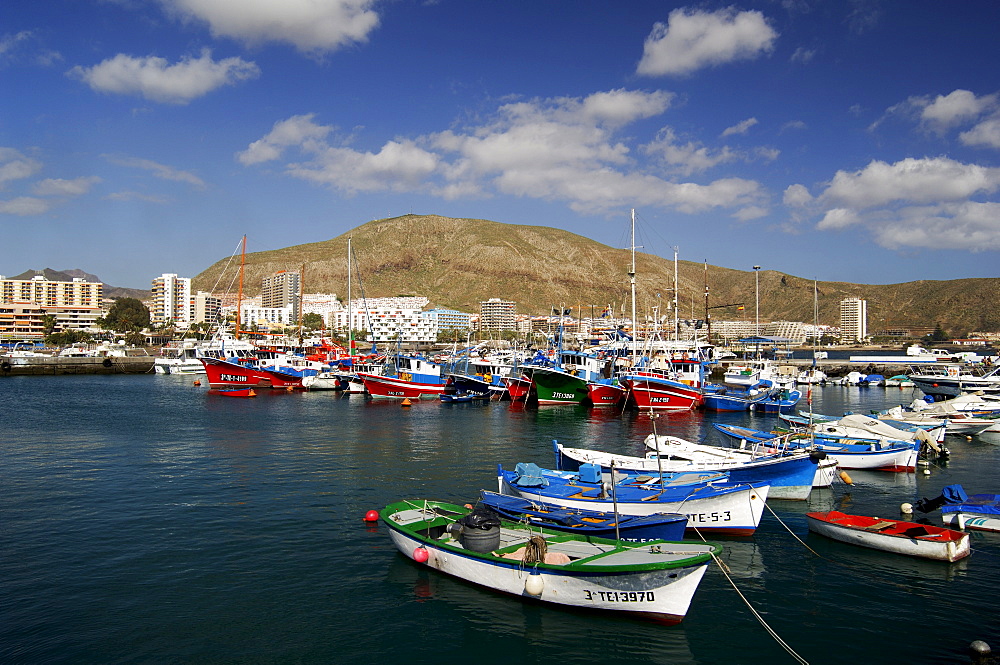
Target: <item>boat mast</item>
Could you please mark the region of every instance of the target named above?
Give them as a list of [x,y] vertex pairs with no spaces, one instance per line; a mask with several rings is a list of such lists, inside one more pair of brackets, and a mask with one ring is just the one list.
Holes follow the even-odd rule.
[[631,310],[632,332],[631,349],[633,361],[636,355],[636,341],[638,329],[636,318],[636,281],[635,244],[635,211],[633,207],[631,214],[631,264],[629,273],[631,290]]
[[352,297],[351,285],[352,277],[352,237],[349,237],[347,247],[347,315],[348,339],[348,354],[349,358],[353,357],[353,346],[352,309],[351,297]]
[[243,289],[243,284],[245,261],[246,235],[242,237],[241,261],[239,275],[238,295],[235,324],[235,335],[236,339],[240,339],[241,325],[241,309]]
[[679,342],[679,295],[678,291],[679,287],[678,274],[678,246],[673,247],[674,253],[674,296],[673,300],[674,316],[674,341]]
[[302,347],[303,343],[303,324],[304,314],[303,310],[304,296],[304,280],[305,264],[302,264],[300,270],[300,275],[298,313],[299,324],[298,331],[298,338],[299,346]]

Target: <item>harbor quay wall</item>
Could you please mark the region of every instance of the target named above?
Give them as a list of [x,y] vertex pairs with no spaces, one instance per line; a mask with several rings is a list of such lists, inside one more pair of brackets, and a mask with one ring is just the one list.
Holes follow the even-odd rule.
[[[866,374],[880,374],[886,377],[909,373],[911,369],[925,363],[900,362],[886,363],[857,362],[835,359],[822,359],[816,361],[816,367],[831,378],[843,377],[854,370]],[[723,360],[712,367],[711,378],[720,380],[729,366],[741,364],[745,361],[737,360]],[[777,361],[777,365],[786,365],[795,366],[801,371],[812,367],[814,361],[810,359],[790,359]]]
[[82,374],[141,374],[153,372],[154,356],[99,357],[14,357],[0,356],[0,376],[47,375]]

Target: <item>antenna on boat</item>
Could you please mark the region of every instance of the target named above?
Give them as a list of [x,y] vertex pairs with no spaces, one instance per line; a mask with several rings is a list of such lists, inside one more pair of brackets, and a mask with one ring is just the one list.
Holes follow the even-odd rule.
[[649,414],[651,421],[655,446],[654,449],[656,456],[660,485],[662,490],[664,482],[661,454],[658,437],[656,431],[655,423],[658,416],[652,407],[650,407]]
[[618,509],[616,493],[615,472],[615,462],[613,458],[610,463],[611,475],[610,473],[611,478],[610,482],[611,486],[611,491],[615,516],[615,526],[616,540],[620,540],[619,523],[620,519]]

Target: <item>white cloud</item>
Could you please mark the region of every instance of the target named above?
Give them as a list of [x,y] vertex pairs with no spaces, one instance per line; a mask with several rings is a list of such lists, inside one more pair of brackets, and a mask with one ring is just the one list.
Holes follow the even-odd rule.
[[200,189],[204,189],[206,185],[202,179],[192,173],[161,164],[147,159],[111,155],[104,155],[111,163],[130,168],[136,168],[150,171],[155,177],[166,180],[186,183]]
[[[317,124],[313,115],[295,116],[276,123],[271,132],[235,156],[245,166],[280,159],[287,153],[294,153],[284,166],[288,174],[349,193],[361,191],[415,191],[446,198],[490,196],[497,193],[564,202],[573,209],[593,214],[628,205],[648,205],[695,213],[711,209],[759,207],[765,196],[758,182],[739,178],[726,178],[706,183],[674,182],[651,173],[632,155],[636,139],[618,135],[627,124],[657,115],[668,109],[672,97],[668,93],[615,90],[583,97],[542,99],[505,103],[481,124],[410,138],[397,138],[372,151],[357,150],[335,136],[334,127]],[[691,149],[691,158],[718,163],[721,156]]]
[[817,228],[821,230],[833,230],[840,229],[862,223],[862,218],[853,210],[842,208],[834,208],[827,211],[824,215],[822,220],[817,224]]
[[967,131],[960,134],[959,139],[963,144],[971,146],[979,146],[996,148],[1000,149],[1000,116],[994,116],[983,121]]
[[41,162],[26,156],[16,149],[4,147],[0,147],[0,191],[9,182],[30,177],[39,171],[42,167]]
[[276,122],[271,131],[263,138],[250,144],[248,149],[237,154],[238,161],[245,165],[249,165],[278,159],[286,148],[293,146],[302,146],[304,150],[310,151],[310,144],[314,143],[320,147],[332,128],[318,125],[313,122],[314,114],[308,114],[295,116],[283,121]]
[[725,146],[719,150],[713,152],[704,146],[692,141],[682,144],[677,141],[677,136],[670,127],[661,129],[655,140],[643,147],[645,152],[662,160],[676,172],[686,176],[699,172],[703,172],[720,164],[734,161],[742,157]]
[[964,202],[937,206],[903,208],[894,219],[875,229],[876,239],[880,245],[893,249],[916,247],[932,249],[963,250],[975,252],[1000,250],[1000,202]]
[[[598,123],[603,122],[613,126],[624,125],[641,118],[653,117],[661,114],[668,109],[674,97],[672,93],[657,91],[650,93],[619,89],[614,91],[594,93],[585,98],[580,105],[582,114]],[[570,107],[575,105],[570,103]]]
[[166,103],[185,104],[222,86],[258,77],[261,72],[256,64],[235,57],[214,61],[209,50],[205,49],[199,58],[185,57],[179,63],[171,64],[164,58],[153,56],[140,58],[119,54],[92,67],[74,67],[67,74],[86,83],[95,91],[129,95],[139,95],[149,100]]
[[438,168],[438,156],[417,146],[411,141],[388,141],[377,153],[359,152],[346,148],[328,147],[309,162],[288,165],[288,173],[306,180],[331,185],[347,193],[385,191],[412,191],[421,189],[430,175]]
[[49,210],[51,206],[50,202],[46,200],[32,197],[19,197],[9,200],[0,200],[0,214],[5,214],[21,216],[33,216],[43,214]]
[[892,249],[911,247],[980,251],[1000,249],[1000,202],[979,200],[996,193],[1000,186],[1000,169],[961,163],[944,157],[917,159],[905,159],[892,164],[876,161],[853,173],[839,171],[824,191],[814,199],[803,185],[793,185],[785,191],[784,203],[793,210],[818,210],[822,217],[815,227],[820,230],[834,231],[852,228],[868,232],[878,245]]
[[758,124],[758,119],[751,117],[725,129],[720,136],[724,137],[736,134],[746,134],[750,128]]
[[821,198],[836,207],[848,207],[858,209],[887,205],[896,202],[926,203],[938,201],[957,201],[979,194],[994,192],[1000,185],[1000,168],[983,167],[975,164],[964,164],[945,157],[916,159],[908,158],[892,164],[875,160],[863,169],[852,173],[838,171]]
[[763,14],[757,11],[738,12],[733,8],[710,12],[688,9],[676,9],[670,13],[667,24],[656,23],[645,42],[643,56],[637,67],[637,74],[652,76],[684,75],[705,67],[718,65],[738,60],[751,59],[773,50],[778,34],[768,23]]
[[816,50],[805,49],[804,47],[800,47],[795,50],[790,58],[790,61],[805,64],[809,63],[815,56],[817,52]]
[[89,177],[82,177],[70,180],[60,179],[49,179],[43,180],[36,184],[33,189],[33,193],[39,196],[78,196],[87,193],[93,185],[101,182],[101,178],[94,176]]
[[967,90],[957,89],[944,97],[940,95],[923,107],[921,114],[922,121],[947,128],[979,116],[983,111],[996,105],[997,95],[989,95],[977,98],[975,94]]
[[206,22],[215,36],[225,36],[253,45],[269,42],[289,42],[302,53],[317,54],[333,51],[349,44],[367,41],[368,35],[379,25],[379,15],[371,10],[376,0],[232,0],[161,0],[168,8],[186,19]]
[[806,187],[800,184],[793,184],[786,188],[783,197],[783,203],[787,206],[794,208],[801,208],[806,207],[812,204],[814,200]]
[[134,201],[139,201],[157,204],[163,204],[168,202],[168,198],[158,195],[153,195],[130,191],[123,191],[108,194],[105,199],[113,201],[121,201],[125,202]]

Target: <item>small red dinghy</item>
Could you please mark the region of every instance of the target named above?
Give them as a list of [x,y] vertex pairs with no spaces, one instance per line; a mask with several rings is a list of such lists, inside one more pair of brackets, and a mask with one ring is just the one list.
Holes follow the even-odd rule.
[[213,391],[217,394],[233,397],[238,397],[245,398],[254,397],[258,394],[251,388],[247,387],[248,388],[217,389]]
[[932,525],[874,517],[847,514],[837,511],[806,513],[809,530],[833,539],[848,543],[905,555],[951,562],[966,557],[971,553],[968,534],[958,531]]

